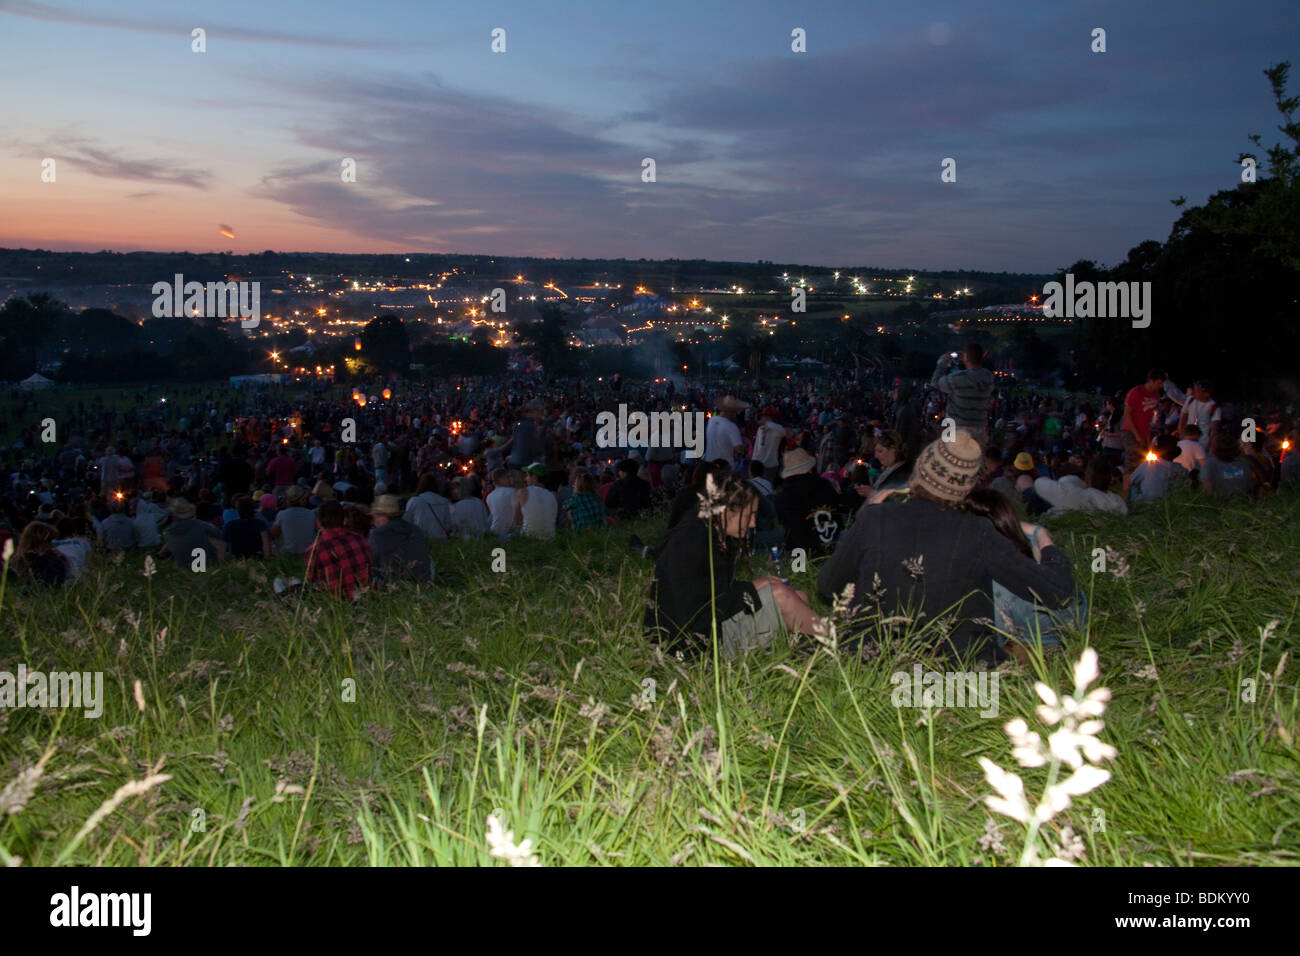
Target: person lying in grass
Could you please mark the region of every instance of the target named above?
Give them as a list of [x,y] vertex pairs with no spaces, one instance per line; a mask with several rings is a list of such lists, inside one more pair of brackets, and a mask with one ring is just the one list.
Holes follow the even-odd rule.
[[667,651],[694,657],[712,652],[713,626],[716,622],[720,653],[730,658],[756,648],[769,646],[782,630],[810,635],[818,621],[806,594],[768,575],[747,582],[734,580],[735,561],[744,538],[755,525],[759,502],[756,489],[741,477],[731,473],[719,483],[709,478],[698,508],[687,512],[671,529],[659,548],[644,625],[649,635]]

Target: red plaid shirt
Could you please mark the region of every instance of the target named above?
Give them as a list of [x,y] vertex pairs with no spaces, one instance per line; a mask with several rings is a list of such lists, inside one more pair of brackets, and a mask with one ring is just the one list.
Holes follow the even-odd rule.
[[308,582],[323,582],[334,595],[353,600],[358,587],[367,584],[371,578],[371,552],[365,537],[341,527],[323,530],[317,540],[306,552]]

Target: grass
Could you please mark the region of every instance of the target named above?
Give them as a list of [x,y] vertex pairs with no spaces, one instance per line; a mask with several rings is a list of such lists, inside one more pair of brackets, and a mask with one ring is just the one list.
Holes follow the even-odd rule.
[[[720,667],[662,660],[642,638],[640,624],[651,568],[625,551],[626,531],[505,545],[506,573],[492,571],[494,541],[441,547],[435,586],[381,591],[351,607],[314,593],[276,599],[268,579],[301,569],[292,558],[216,568],[200,578],[165,565],[145,579],[139,552],[116,565],[100,556],[86,579],[53,596],[9,588],[3,598],[0,670],[102,670],[106,700],[101,720],[74,710],[0,709],[0,788],[45,757],[42,775],[23,810],[0,818],[0,862],[120,865],[489,865],[485,820],[494,810],[518,842],[528,837],[543,865],[743,864],[1011,865],[1021,858],[1025,828],[987,812],[979,756],[1014,769],[1002,723],[1018,715],[1034,723],[1035,679],[1068,692],[1070,667],[1085,639],[1100,652],[1102,684],[1113,691],[1102,738],[1119,749],[1109,782],[1083,797],[1045,828],[1054,843],[1065,824],[1084,839],[1083,865],[1294,864],[1300,857],[1300,770],[1294,665],[1300,558],[1294,547],[1300,497],[1218,507],[1189,497],[1123,518],[1076,515],[1048,523],[1092,598],[1093,620],[1065,654],[1001,672],[999,716],[983,719],[976,708],[929,711],[892,707],[890,674],[911,668],[916,652],[891,642],[872,660],[783,646]],[[169,777],[126,799],[87,830],[93,814],[123,785],[152,774]],[[1112,548],[1130,567],[1125,577],[1091,571],[1093,548]],[[1031,795],[1042,790],[1044,769],[1021,771]],[[662,522],[646,521],[637,530],[654,538]],[[814,569],[795,577],[810,590]]]

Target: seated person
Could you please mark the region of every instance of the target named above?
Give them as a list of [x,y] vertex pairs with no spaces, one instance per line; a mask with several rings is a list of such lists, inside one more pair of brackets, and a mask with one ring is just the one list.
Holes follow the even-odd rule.
[[245,495],[237,498],[235,502],[236,518],[224,524],[220,535],[227,546],[227,553],[232,557],[242,558],[249,557],[269,557],[271,553],[271,542],[268,525],[256,513],[257,509],[256,504],[251,497]]
[[620,477],[611,485],[603,501],[607,512],[626,519],[634,518],[649,508],[651,501],[651,485],[639,477],[640,464],[635,460],[630,458],[620,462],[618,466]]
[[841,524],[836,514],[842,509],[839,493],[826,479],[813,473],[817,461],[801,447],[785,453],[781,475],[783,483],[775,502],[777,513],[782,525],[786,530],[786,547],[790,552],[797,548],[802,549],[809,555],[828,553],[832,547]]
[[24,527],[13,555],[8,564],[8,571],[22,580],[42,585],[59,587],[71,578],[69,560],[54,546],[57,533],[54,526],[42,521],[31,521]]
[[[995,579],[993,583],[994,626],[1003,649],[1011,651],[1023,663],[1027,662],[1017,651],[1017,646],[1063,647],[1063,629],[1067,627],[1082,629],[1088,617],[1088,600],[1082,589],[1076,587],[1074,600],[1060,609],[1046,609],[1034,599],[1020,598]],[[1036,543],[1040,526],[1019,521],[1013,505],[1007,498],[989,488],[974,488],[963,505],[967,511],[985,518],[1024,555],[1041,563],[1041,550]]]
[[922,450],[912,472],[907,500],[891,500],[859,511],[856,520],[818,575],[818,591],[830,601],[843,595],[847,584],[855,585],[848,621],[840,640],[860,638],[871,628],[909,624],[908,631],[955,659],[996,662],[1007,658],[994,628],[993,581],[1025,601],[1037,598],[1049,609],[1059,608],[1075,595],[1069,558],[1055,546],[1044,528],[1034,533],[1043,558],[1041,565],[1025,554],[987,519],[963,508],[982,468],[983,453],[968,431],[959,428],[952,442],[935,441]]
[[1130,502],[1158,500],[1176,489],[1190,484],[1188,472],[1176,460],[1180,452],[1179,441],[1173,435],[1161,435],[1155,440],[1154,451],[1159,457],[1155,460],[1144,460],[1126,480]]
[[1072,511],[1105,511],[1118,514],[1127,514],[1127,505],[1121,496],[1109,490],[1112,478],[1112,465],[1104,456],[1097,456],[1090,461],[1085,469],[1086,481],[1072,475],[1067,475],[1058,480],[1041,477],[1034,481],[1034,492],[1050,507],[1052,515]]
[[1221,497],[1244,497],[1255,494],[1253,471],[1241,457],[1238,435],[1230,430],[1218,431],[1210,440],[1209,456],[1201,468],[1199,477],[1201,488],[1207,493]]
[[805,594],[768,575],[751,581],[735,581],[734,566],[743,540],[755,523],[758,493],[748,482],[733,473],[718,486],[709,481],[701,507],[684,515],[659,547],[644,628],[668,653],[679,651],[690,657],[711,653],[713,629],[716,623],[719,653],[728,658],[771,644],[782,628],[794,633],[811,634],[818,621]]
[[317,520],[321,533],[305,554],[307,581],[322,583],[336,597],[353,600],[359,589],[367,585],[371,578],[371,552],[366,539],[345,527],[345,514],[343,505],[335,499],[327,499],[317,509]]
[[376,497],[370,511],[373,526],[368,537],[375,575],[386,579],[403,578],[416,581],[428,581],[433,577],[434,567],[426,537],[422,531],[404,518],[399,499],[395,495],[383,494]]
[[224,553],[225,543],[221,540],[219,530],[209,521],[198,519],[196,505],[183,498],[176,498],[171,502],[170,509],[172,519],[165,532],[163,546],[159,553],[161,557],[171,557],[179,569],[197,570],[195,563],[197,552],[202,551],[204,555],[203,569],[218,562]]

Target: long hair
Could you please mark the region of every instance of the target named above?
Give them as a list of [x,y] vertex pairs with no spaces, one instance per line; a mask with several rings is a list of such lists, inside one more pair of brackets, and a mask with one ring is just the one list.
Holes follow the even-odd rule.
[[22,530],[15,552],[15,559],[20,560],[30,556],[41,556],[56,553],[54,542],[56,538],[56,529],[51,525],[41,521],[32,521]]
[[[723,518],[727,511],[736,511],[744,517],[746,513],[758,507],[758,491],[744,478],[729,470],[726,476],[720,480],[715,478],[698,493],[700,502],[700,516],[710,521],[722,550],[730,551],[739,544],[739,539],[729,539],[725,532]],[[747,535],[746,526],[742,520],[741,529]]]
[[1000,493],[989,488],[974,488],[963,502],[962,509],[972,514],[989,519],[997,530],[1006,537],[1026,556],[1032,558],[1033,552],[1021,528],[1016,511],[1008,499]]

